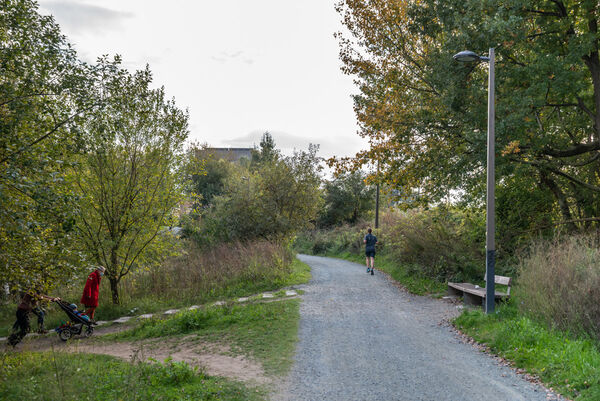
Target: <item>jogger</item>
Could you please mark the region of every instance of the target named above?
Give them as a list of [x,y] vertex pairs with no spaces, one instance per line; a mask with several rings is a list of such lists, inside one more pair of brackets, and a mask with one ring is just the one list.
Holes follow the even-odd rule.
[[375,251],[375,247],[378,241],[376,237],[372,233],[372,229],[368,228],[368,232],[363,241],[365,244],[365,253],[366,257],[367,273],[371,272],[371,275],[374,275],[374,267]]

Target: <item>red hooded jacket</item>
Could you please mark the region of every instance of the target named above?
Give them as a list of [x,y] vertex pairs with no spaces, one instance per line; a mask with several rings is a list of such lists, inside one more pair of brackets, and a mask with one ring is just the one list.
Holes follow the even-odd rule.
[[101,277],[97,269],[90,274],[86,282],[81,300],[82,304],[87,307],[97,307],[98,303],[99,285],[100,285]]

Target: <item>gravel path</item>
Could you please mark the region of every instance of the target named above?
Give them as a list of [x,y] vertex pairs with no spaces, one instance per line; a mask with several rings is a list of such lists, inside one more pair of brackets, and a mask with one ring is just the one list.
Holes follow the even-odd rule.
[[347,400],[357,401],[378,400],[386,401],[401,400],[455,401],[459,400],[530,401],[558,399],[542,387],[529,383],[508,367],[500,365],[497,360],[462,342],[442,320],[457,314],[456,306],[448,302],[408,294],[376,270],[375,276],[366,275],[365,266],[337,259],[300,255],[300,259],[311,266],[313,278],[304,288],[297,353],[292,371],[272,400],[304,400],[308,401]]

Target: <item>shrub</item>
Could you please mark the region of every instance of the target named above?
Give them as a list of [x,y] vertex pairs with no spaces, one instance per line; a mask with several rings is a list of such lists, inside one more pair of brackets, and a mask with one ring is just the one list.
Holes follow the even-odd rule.
[[485,258],[484,253],[485,243],[484,222],[480,213],[455,209],[437,208],[431,210],[411,211],[397,215],[396,220],[389,230],[387,236],[389,244],[389,252],[395,258],[411,266],[425,276],[440,281],[445,281],[449,279],[460,281],[482,280],[483,275]]
[[197,367],[191,366],[184,362],[174,362],[169,356],[162,364],[161,362],[151,358],[152,364],[140,364],[147,381],[155,386],[164,385],[180,385],[191,382],[193,381],[198,372]]
[[597,240],[591,236],[573,236],[535,242],[519,264],[519,275],[517,294],[523,311],[533,318],[544,321],[547,325],[579,334],[584,333],[598,339],[600,338],[600,251],[597,247]]

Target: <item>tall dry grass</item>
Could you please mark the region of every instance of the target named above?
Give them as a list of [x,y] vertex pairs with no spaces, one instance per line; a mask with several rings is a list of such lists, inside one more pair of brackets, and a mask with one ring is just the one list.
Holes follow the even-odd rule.
[[208,249],[198,247],[190,240],[185,254],[167,261],[160,267],[136,274],[132,279],[124,282],[122,287],[123,293],[142,296],[150,295],[164,299],[174,298],[200,301],[222,296],[233,296],[272,288],[284,282],[291,275],[292,252],[283,245],[266,241],[255,241],[247,243],[229,243],[214,246]]
[[550,241],[540,241],[535,243],[519,263],[520,274],[516,291],[522,310],[533,318],[541,320],[550,326],[578,334],[584,333],[600,340],[600,252],[597,239],[593,236],[574,236],[558,238]]

